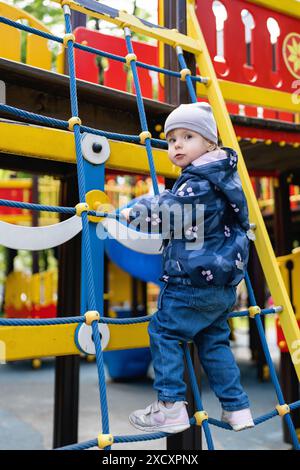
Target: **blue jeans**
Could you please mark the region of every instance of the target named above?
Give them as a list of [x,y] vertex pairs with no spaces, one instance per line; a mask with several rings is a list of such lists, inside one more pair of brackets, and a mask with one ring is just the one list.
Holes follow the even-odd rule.
[[148,327],[153,364],[155,375],[154,388],[158,393],[158,400],[174,402],[185,400],[186,385],[183,379],[184,369],[184,356],[180,342],[185,342],[193,340],[197,347],[200,361],[207,375],[211,387],[218,398],[224,410],[231,411],[244,409],[249,407],[249,400],[240,383],[240,372],[231,350],[229,340],[230,332],[227,317],[236,302],[236,289],[232,286],[199,288],[189,285],[190,279],[173,278],[166,282],[160,292],[158,300],[158,311],[153,315]]

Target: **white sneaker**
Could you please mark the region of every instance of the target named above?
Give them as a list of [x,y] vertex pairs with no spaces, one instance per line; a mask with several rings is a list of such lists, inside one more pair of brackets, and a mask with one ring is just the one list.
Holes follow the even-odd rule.
[[148,432],[157,432],[176,433],[181,432],[190,427],[189,417],[186,408],[187,402],[183,401],[175,402],[171,408],[165,407],[163,403],[157,400],[145,409],[134,411],[129,417],[130,423],[137,429]]
[[230,411],[223,410],[221,420],[226,423],[227,423],[231,426],[234,431],[240,431],[245,429],[254,427],[254,424],[251,413],[250,408],[246,408],[248,409],[244,409],[230,412]]

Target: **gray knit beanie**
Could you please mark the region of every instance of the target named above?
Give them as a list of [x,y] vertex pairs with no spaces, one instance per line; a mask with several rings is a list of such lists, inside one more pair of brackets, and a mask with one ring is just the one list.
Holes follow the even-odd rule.
[[165,122],[164,131],[166,137],[168,132],[177,128],[184,128],[200,133],[204,138],[218,145],[218,136],[217,127],[210,104],[205,102],[196,102],[198,103],[182,104],[169,114]]

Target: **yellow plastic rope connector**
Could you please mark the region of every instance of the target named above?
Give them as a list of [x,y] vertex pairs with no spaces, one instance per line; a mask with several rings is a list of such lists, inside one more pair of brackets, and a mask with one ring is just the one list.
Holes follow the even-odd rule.
[[100,315],[98,311],[94,310],[89,310],[91,311],[87,311],[84,316],[85,316],[85,322],[87,325],[91,325],[94,320],[99,321],[100,319]]
[[150,138],[151,140],[152,136],[151,133],[148,131],[144,131],[139,134],[140,139],[140,143],[143,144],[145,143],[146,138]]
[[98,437],[98,447],[101,449],[112,445],[114,441],[113,435],[111,434],[99,434]]
[[191,70],[187,68],[185,68],[181,70],[180,73],[181,77],[180,79],[181,81],[185,81],[186,80],[186,76],[189,75],[191,75]]
[[202,426],[202,422],[205,420],[208,420],[208,413],[205,411],[197,411],[194,415],[196,421],[196,425],[198,426]]
[[82,123],[81,119],[79,117],[73,116],[75,117],[71,117],[68,121],[69,124],[68,129],[71,131],[73,131],[75,123],[76,124],[81,125]]
[[75,42],[75,36],[71,33],[67,33],[69,34],[65,34],[63,38],[63,43],[65,48],[69,47],[68,46],[68,42],[70,41]]
[[79,216],[83,215],[82,214],[82,212],[90,210],[89,209],[89,205],[86,203],[80,202],[82,203],[78,203],[75,207],[76,211],[76,215]]
[[126,65],[129,66],[132,61],[136,61],[137,60],[137,56],[133,53],[128,53],[125,57],[126,61]]
[[282,417],[287,414],[290,413],[290,408],[288,404],[284,404],[282,405],[277,405],[276,408],[277,412],[278,410],[278,415]]
[[261,313],[261,311],[260,307],[256,305],[257,306],[251,306],[248,308],[249,316],[252,318],[254,318],[256,315]]

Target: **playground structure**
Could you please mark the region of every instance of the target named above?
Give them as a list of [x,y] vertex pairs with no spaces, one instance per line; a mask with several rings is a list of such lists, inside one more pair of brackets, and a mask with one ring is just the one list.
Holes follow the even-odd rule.
[[[70,70],[72,117],[70,121],[50,118],[17,109],[14,103],[0,106],[1,113],[16,116],[20,119],[74,131],[79,177],[80,205],[89,200],[89,206],[57,207],[51,209],[47,206],[19,203],[16,207],[63,212],[82,219],[83,235],[83,262],[87,271],[88,279],[83,268],[82,283],[81,314],[87,311],[103,311],[101,296],[103,283],[103,247],[95,235],[95,224],[88,222],[87,216],[110,218],[106,213],[94,211],[99,202],[107,202],[101,192],[104,188],[104,161],[96,165],[81,158],[80,131],[111,138],[109,142],[111,154],[105,165],[112,169],[121,168],[125,171],[147,172],[147,162],[144,148],[136,143],[145,144],[155,193],[159,193],[153,160],[160,175],[173,178],[178,175],[168,162],[164,149],[164,143],[157,139],[152,139],[147,126],[136,67],[137,63],[134,54],[128,28],[148,34],[176,48],[181,71],[171,74],[185,80],[192,100],[197,99],[192,83],[201,83],[199,94],[204,93],[213,107],[223,143],[239,151],[239,170],[250,208],[250,219],[255,228],[256,237],[255,246],[276,307],[266,309],[257,307],[249,276],[246,280],[250,302],[249,311],[235,313],[230,316],[249,315],[255,319],[279,402],[278,407],[266,416],[255,419],[256,425],[276,415],[283,416],[289,428],[294,448],[300,448],[290,415],[290,410],[299,408],[299,402],[285,404],[270,356],[261,323],[260,314],[279,313],[286,343],[298,376],[300,372],[297,358],[300,339],[298,326],[278,268],[239,147],[225,104],[223,96],[242,101],[237,87],[232,86],[230,94],[223,81],[220,89],[195,13],[193,2],[188,2],[187,9],[189,36],[147,24],[125,13],[90,2],[67,2],[63,7],[66,23],[66,35],[64,41],[67,46]],[[119,135],[103,131],[96,131],[82,125],[78,117],[75,75],[73,59],[73,48],[104,55],[101,51],[92,50],[89,46],[77,43],[71,33],[69,5],[75,10],[87,12],[101,18],[106,18],[125,28],[127,51],[126,59],[132,70],[138,102],[142,131],[141,136]],[[74,340],[75,329],[90,322],[95,340],[97,362],[101,387],[101,399],[103,430],[98,439],[99,448],[109,448],[111,444],[128,440],[150,439],[162,437],[164,435],[133,436],[110,436],[103,378],[102,347],[97,332],[97,324],[99,320],[101,325],[109,324],[109,334],[107,328],[100,330],[104,339],[110,337],[107,343],[108,349],[121,349],[148,345],[145,328],[146,318],[130,327],[131,337],[126,331],[125,320],[109,320],[97,315],[90,319],[86,316],[45,321],[21,320],[1,320],[1,338],[7,346],[6,354],[7,360],[37,356],[78,354],[78,349]],[[3,136],[2,153],[16,156],[3,164],[18,166],[25,156],[52,159],[56,165],[49,165],[58,173],[63,173],[63,166],[57,162],[74,162],[74,138],[70,132],[50,128],[5,121],[0,123],[0,131]],[[203,409],[187,345],[184,345],[197,411],[190,423],[202,425],[209,447],[213,448],[208,423],[228,428],[225,424],[208,417]],[[195,55],[201,75],[195,76],[187,68],[181,48]],[[150,117],[159,116],[162,122],[170,107],[149,102]],[[264,91],[264,97],[256,90],[257,94],[251,92],[252,105],[260,103],[272,107],[271,95]],[[292,113],[297,111],[296,105],[291,104],[285,92],[278,92],[280,98],[278,107]],[[25,70],[3,62],[2,66],[9,74],[14,68],[14,77],[24,74]],[[68,448],[87,448],[96,445],[98,441],[95,440]],[[295,150],[298,143],[290,125],[289,136]],[[20,28],[18,23],[2,19],[1,23]],[[29,27],[22,26],[23,30],[33,33],[42,34]],[[110,91],[111,98],[116,100],[118,94]],[[151,150],[151,142],[161,148]],[[1,204],[13,205],[14,203],[1,200]],[[27,83],[32,79],[28,68]],[[127,102],[132,106],[131,97],[126,97]],[[97,290],[97,297],[93,288],[93,280]],[[15,140],[16,128],[20,138]],[[159,73],[168,73],[160,68]],[[55,339],[55,347],[50,346]],[[63,39],[56,38],[61,44]],[[137,318],[129,323],[138,322]],[[138,336],[141,342],[137,346]]]

